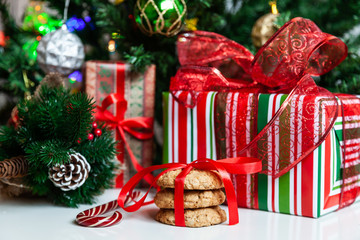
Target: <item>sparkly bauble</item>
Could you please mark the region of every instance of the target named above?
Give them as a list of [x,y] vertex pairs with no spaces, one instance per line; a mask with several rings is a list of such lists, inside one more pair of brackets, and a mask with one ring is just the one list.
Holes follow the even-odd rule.
[[92,128],[96,129],[98,126],[96,122],[93,122],[92,124]]
[[94,132],[95,136],[99,137],[103,134],[102,133],[101,129],[95,129]]
[[274,24],[274,22],[279,14],[278,14],[269,13],[259,18],[255,23],[252,29],[251,36],[253,44],[256,48],[259,48],[263,46],[266,42],[278,29]]
[[187,10],[185,0],[137,0],[134,12],[135,20],[139,28],[146,34],[150,36],[154,34],[158,34],[163,35],[169,37],[176,35],[181,29],[184,21]]
[[89,141],[92,141],[94,139],[94,135],[90,133],[89,133],[87,138],[88,138]]
[[78,153],[74,153],[69,155],[70,159],[70,162],[65,164],[56,164],[49,169],[49,179],[53,182],[55,186],[60,188],[63,191],[68,191],[76,189],[84,184],[89,175],[90,169],[90,164],[86,161],[85,157]]
[[84,52],[84,47],[79,37],[72,33],[70,33],[67,29],[65,24],[61,28],[53,32],[48,33],[41,39],[37,48],[37,59],[38,63],[41,68],[45,73],[54,72],[58,72],[64,75],[68,75],[75,70],[80,68],[83,64],[85,55]]

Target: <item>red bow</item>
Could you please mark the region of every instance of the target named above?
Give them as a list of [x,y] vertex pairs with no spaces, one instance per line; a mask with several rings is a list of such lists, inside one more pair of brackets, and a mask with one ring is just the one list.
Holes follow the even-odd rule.
[[[276,114],[248,146],[238,152],[238,156],[248,156],[259,157],[263,162],[263,173],[278,177],[287,172],[321,144],[334,125],[338,111],[338,104],[334,95],[325,89],[318,87],[310,76],[323,74],[329,71],[345,59],[347,52],[347,46],[339,39],[321,31],[311,20],[300,18],[294,18],[287,23],[266,42],[255,57],[243,46],[218,34],[201,31],[197,31],[180,35],[177,42],[179,60],[182,65],[171,82],[170,89],[175,99],[187,107],[195,107],[197,100],[197,93],[203,91],[224,91],[241,90],[241,92],[262,93],[266,92],[291,93]],[[290,123],[281,121],[281,119],[289,119],[291,113],[287,112],[295,102],[296,96],[302,95],[322,97],[328,101],[327,110],[324,114],[325,123],[320,123],[313,121],[313,125],[317,124],[322,125],[316,141],[305,143],[298,158],[294,161],[277,162],[274,167],[268,164],[267,149],[259,148],[259,142],[267,142],[269,137],[279,128],[279,122],[283,126]],[[224,69],[224,64],[227,71],[222,71],[231,74],[227,79],[218,69]],[[313,108],[312,103],[305,103],[304,108]],[[190,97],[186,94],[177,94],[179,90],[188,92]],[[314,139],[314,133],[309,131],[309,137]]]
[[[316,149],[325,139],[334,125],[338,112],[338,102],[335,96],[327,90],[317,86],[310,75],[317,76],[327,73],[343,61],[347,55],[347,45],[338,38],[323,32],[311,20],[300,18],[294,18],[288,22],[273,35],[258,52],[255,57],[243,46],[218,34],[202,31],[196,31],[179,35],[177,45],[179,60],[182,66],[171,80],[170,89],[174,98],[186,107],[193,108],[197,103],[198,92],[207,91],[229,92],[235,90],[245,93],[289,93],[288,97],[273,117],[261,131],[248,145],[237,151],[237,156],[249,156],[261,158],[263,165],[262,173],[278,177],[282,176]],[[290,124],[290,116],[301,116],[296,99],[300,96],[323,99],[317,103],[323,111],[318,114],[325,120],[321,122],[313,116],[309,118],[298,118],[297,122],[302,121],[301,135],[307,137],[309,141],[303,141],[296,159],[291,160],[289,156],[279,156],[268,159],[268,149],[274,147],[273,139],[279,136],[279,129],[285,129],[290,132],[295,132],[295,127]],[[357,195],[358,187],[353,191],[345,190],[343,183],[340,207],[348,204],[344,202],[353,202]],[[317,106],[312,102],[304,102],[300,108],[312,113]],[[355,174],[346,168],[343,175],[344,182]],[[350,97],[338,96],[341,101]],[[343,129],[344,135],[347,131],[344,123]],[[290,112],[291,108],[295,112]],[[347,197],[351,201],[346,201]]]
[[[178,169],[182,169],[182,172],[175,178],[175,193],[174,200],[175,222],[175,226],[185,226],[183,194],[184,194],[184,184],[187,174],[194,168],[204,170],[214,170],[218,171],[219,175],[223,182],[227,198],[229,217],[229,224],[232,225],[239,223],[236,194],[229,174],[251,174],[261,172],[261,160],[254,158],[240,157],[238,158],[225,159],[216,161],[209,159],[200,159],[189,164],[174,163],[152,166],[144,169],[132,177],[122,188],[118,198],[118,203],[120,207],[129,212],[137,211],[142,206],[148,204],[145,200],[152,186],[156,186],[156,181],[166,172]],[[150,173],[156,170],[166,168],[168,169],[158,175],[152,182],[150,187],[144,196],[134,204],[130,206],[125,206],[125,202],[126,196],[132,192],[132,191],[142,178],[146,178],[146,176],[150,176]]]
[[[95,116],[96,120],[105,122],[108,127],[114,129],[115,127],[122,140],[129,155],[131,161],[134,167],[138,171],[144,169],[138,162],[125,138],[125,131],[134,137],[138,139],[143,140],[149,139],[153,137],[153,119],[149,117],[136,117],[129,119],[123,119],[118,116],[123,116],[127,109],[127,102],[121,94],[116,93],[112,93],[104,99],[101,105],[96,107]],[[120,108],[120,113],[119,111],[115,117],[110,111],[106,109],[113,104],[117,104]],[[153,176],[147,174],[145,180],[150,183],[153,181]]]
[[196,31],[179,35],[177,45],[179,60],[182,66],[171,81],[170,91],[184,90],[191,92],[191,99],[175,97],[187,107],[194,107],[196,103],[196,92],[203,91],[226,91],[240,89],[244,91],[248,88],[253,92],[272,92],[290,92],[306,74],[317,76],[327,73],[343,61],[347,55],[347,45],[336,37],[321,31],[312,21],[298,17],[289,21],[274,34],[257,53],[255,57],[243,46],[218,34],[204,31]]

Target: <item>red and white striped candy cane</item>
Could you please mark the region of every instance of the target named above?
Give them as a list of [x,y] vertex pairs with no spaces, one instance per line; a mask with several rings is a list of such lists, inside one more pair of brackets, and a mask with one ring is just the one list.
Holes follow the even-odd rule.
[[[117,211],[115,211],[113,215],[109,216],[98,216],[105,213],[116,209],[119,208],[117,201],[118,200],[114,200],[105,204],[101,205],[95,207],[84,211],[78,214],[76,218],[76,222],[80,225],[88,227],[106,227],[111,226],[121,221],[122,217],[121,213]],[[135,191],[130,194],[132,195],[127,195],[127,196],[125,200],[125,204],[129,204],[132,201],[136,201],[140,195],[140,191]]]

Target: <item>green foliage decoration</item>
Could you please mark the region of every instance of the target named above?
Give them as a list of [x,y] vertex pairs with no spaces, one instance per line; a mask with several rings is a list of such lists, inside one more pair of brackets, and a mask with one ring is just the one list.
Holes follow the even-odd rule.
[[[115,167],[111,160],[116,156],[115,142],[109,130],[103,126],[98,126],[102,131],[102,135],[91,141],[86,138],[92,130],[94,103],[85,93],[72,94],[63,87],[57,87],[51,88],[44,84],[38,93],[29,100],[23,100],[18,106],[18,114],[20,121],[18,126],[4,126],[0,132],[0,160],[24,154],[29,165],[29,170],[24,183],[31,188],[33,194],[47,197],[55,203],[72,207],[76,207],[80,204],[84,203],[88,204],[93,203],[94,196],[100,194],[103,189],[111,187],[111,182],[114,176],[113,172]],[[69,162],[69,154],[77,152],[84,156],[91,167],[88,178],[83,185],[74,190],[64,191],[54,185],[49,179],[48,174],[49,168],[58,163],[65,164]]]

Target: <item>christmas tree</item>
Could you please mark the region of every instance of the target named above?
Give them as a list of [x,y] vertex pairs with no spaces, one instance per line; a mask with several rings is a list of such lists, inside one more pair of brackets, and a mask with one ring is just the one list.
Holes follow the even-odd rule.
[[[185,31],[202,30],[215,32],[223,35],[243,45],[255,54],[257,49],[253,44],[251,35],[254,24],[260,17],[270,12],[269,1],[231,0],[197,0],[191,1],[177,0],[71,0],[68,9],[68,17],[67,25],[81,40],[86,47],[86,60],[97,60],[120,59],[125,60],[133,64],[134,70],[143,71],[145,67],[151,63],[155,63],[157,67],[157,73],[155,114],[157,122],[162,123],[161,93],[169,88],[170,79],[175,73],[179,65],[175,48],[178,33]],[[293,17],[301,17],[308,18],[315,22],[322,31],[340,37],[348,46],[348,58],[334,70],[316,79],[317,83],[332,91],[360,94],[360,36],[359,32],[360,2],[356,0],[343,1],[339,0],[326,1],[314,0],[283,0],[277,2],[277,8],[280,14],[275,17],[272,23],[276,29]],[[0,10],[4,27],[4,33],[7,39],[3,50],[0,54],[0,78],[4,79],[1,85],[0,90],[12,96],[22,97],[25,92],[32,92],[44,75],[34,56],[39,39],[47,33],[57,28],[61,25],[58,21],[63,18],[64,7],[65,1],[50,0],[44,1],[49,9],[55,10],[53,15],[46,15],[46,23],[38,24],[28,17],[29,13],[25,13],[24,25],[19,27],[15,23],[8,10],[7,1],[1,0]],[[169,11],[168,15],[162,16],[163,24],[158,21],[159,9]],[[2,125],[7,120],[9,112],[2,114]],[[162,30],[156,29],[156,24],[165,26]],[[8,105],[14,105],[17,101],[11,101]],[[175,24],[178,20],[184,24]],[[149,24],[155,27],[149,30]]]

